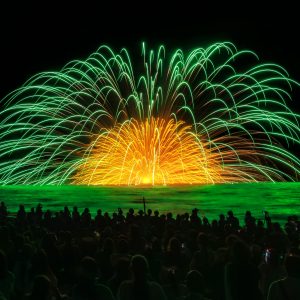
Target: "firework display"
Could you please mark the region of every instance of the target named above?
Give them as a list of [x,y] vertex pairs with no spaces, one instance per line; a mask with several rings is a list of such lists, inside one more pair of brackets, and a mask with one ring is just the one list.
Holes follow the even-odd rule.
[[292,87],[299,88],[299,83],[291,79],[284,68],[274,63],[260,63],[256,54],[248,50],[238,50],[231,42],[214,43],[206,48],[197,48],[189,52],[179,50],[169,54],[162,45],[157,51],[148,51],[143,43],[140,58],[132,61],[126,48],[117,53],[107,46],[102,46],[85,60],[72,61],[57,72],[43,72],[32,77],[22,86],[9,94],[1,101],[2,109],[0,113],[0,185],[15,184],[53,185],[68,184],[101,185],[138,185],[143,184],[158,185],[297,180],[300,173],[300,161],[291,150],[294,145],[299,145],[299,116],[289,108]]

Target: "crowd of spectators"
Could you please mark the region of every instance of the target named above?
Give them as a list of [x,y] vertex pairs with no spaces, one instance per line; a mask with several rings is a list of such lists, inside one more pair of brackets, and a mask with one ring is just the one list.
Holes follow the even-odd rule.
[[300,223],[297,216],[290,216],[284,226],[272,221],[267,211],[263,220],[257,220],[248,210],[243,220],[239,220],[232,211],[220,215],[218,219],[209,221],[206,217],[199,217],[198,208],[189,213],[174,216],[171,212],[164,214],[150,210],[136,212],[132,209],[125,213],[120,209],[111,215],[98,210],[94,218],[87,207],[81,213],[75,205],[70,212],[68,207],[56,212],[44,210],[41,204],[27,212],[22,204],[14,217],[8,213],[5,203],[1,202],[0,207],[0,300],[28,299],[72,299],[76,300],[119,299],[147,299],[151,300],[170,299],[255,300],[300,299]]

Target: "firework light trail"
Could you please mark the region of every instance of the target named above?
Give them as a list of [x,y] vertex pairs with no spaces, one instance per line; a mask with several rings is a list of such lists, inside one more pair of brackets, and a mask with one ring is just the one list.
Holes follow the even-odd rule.
[[55,184],[128,185],[150,184],[154,185],[296,180],[300,173],[300,160],[288,150],[299,143],[299,115],[290,110],[288,104],[292,87],[299,87],[298,83],[289,77],[285,69],[273,63],[259,63],[257,55],[247,50],[240,51],[230,42],[213,44],[206,48],[197,48],[187,54],[179,49],[170,56],[162,45],[157,51],[147,51],[144,43],[138,67],[144,66],[140,74],[136,74],[128,52],[124,49],[117,53],[107,46],[102,46],[84,61],[75,60],[69,63],[59,72],[43,72],[32,77],[23,86],[6,96],[2,101],[3,109],[0,114],[0,184]]

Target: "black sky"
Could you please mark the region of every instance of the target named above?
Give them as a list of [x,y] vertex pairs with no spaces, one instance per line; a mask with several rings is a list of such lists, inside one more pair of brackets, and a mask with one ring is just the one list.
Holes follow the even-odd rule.
[[[199,6],[182,1],[177,5],[173,4],[167,7],[151,2],[140,2],[140,5],[130,5],[126,1],[121,5],[117,2],[111,2],[104,4],[100,1],[96,2],[82,1],[78,4],[74,1],[63,5],[41,0],[38,4],[28,1],[22,4],[11,2],[0,8],[0,31],[1,45],[0,49],[1,69],[0,98],[23,83],[27,79],[37,72],[49,70],[57,70],[70,60],[84,58],[103,44],[107,44],[117,50],[123,47],[128,48],[131,53],[140,54],[141,41],[145,41],[149,47],[155,47],[162,43],[170,50],[179,47],[187,50],[199,46],[205,46],[217,41],[232,41],[240,48],[246,48],[255,51],[264,62],[275,62],[285,67],[293,78],[300,81],[300,69],[299,40],[300,18],[297,14],[297,9],[287,5],[277,7],[273,9],[245,3],[239,8],[227,5],[226,10],[216,9],[217,3],[212,3],[211,7]],[[297,90],[293,95],[295,101],[290,105],[300,113],[300,94]]]

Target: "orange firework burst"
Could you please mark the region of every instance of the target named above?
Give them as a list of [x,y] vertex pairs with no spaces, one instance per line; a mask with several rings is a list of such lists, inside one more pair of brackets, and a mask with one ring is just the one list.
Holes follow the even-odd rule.
[[211,152],[207,149],[207,144],[201,142],[201,138],[191,131],[191,127],[181,121],[177,122],[173,120],[156,119],[152,118],[143,122],[139,122],[134,119],[119,125],[110,130],[105,134],[99,136],[90,146],[90,150],[84,162],[79,166],[76,174],[73,178],[73,184],[115,185],[164,184],[183,184],[216,182],[220,182],[220,176],[223,172],[220,164],[216,159],[216,155]]

